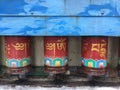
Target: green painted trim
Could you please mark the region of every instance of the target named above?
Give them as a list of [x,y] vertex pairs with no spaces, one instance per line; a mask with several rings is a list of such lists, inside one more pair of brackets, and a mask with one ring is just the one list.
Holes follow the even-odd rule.
[[[18,63],[18,66],[16,67],[22,67],[27,66],[31,64],[31,58],[24,58],[20,60],[17,60],[13,59],[14,60]],[[9,59],[11,60],[7,59],[5,60],[5,64],[7,67],[11,67],[11,65],[12,59]]]
[[53,61],[53,66],[57,66],[56,63],[59,62],[60,66],[64,66],[63,65],[62,61],[63,63],[63,59],[59,58],[55,58]]
[[94,60],[90,59],[86,60],[85,66],[88,66],[89,68],[89,63],[92,63],[93,64],[92,68],[95,68],[96,66],[96,62]]

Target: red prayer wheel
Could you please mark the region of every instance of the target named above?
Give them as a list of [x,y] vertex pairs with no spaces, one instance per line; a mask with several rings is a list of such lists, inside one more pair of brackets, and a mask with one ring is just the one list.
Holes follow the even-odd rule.
[[118,54],[118,68],[117,66],[119,76],[120,76],[119,72],[120,74],[120,39],[119,37],[119,41]]
[[6,55],[5,53],[6,57],[6,61],[5,59],[6,65],[6,72],[9,74],[19,74],[17,75],[21,74],[24,74],[28,72],[29,72],[31,62],[30,57],[30,37],[25,37],[21,36],[23,37],[18,36],[20,37],[16,36],[6,36],[5,39],[5,49]]
[[57,37],[51,36],[46,36],[48,37],[44,37],[44,58],[45,56],[44,61],[45,71],[51,73],[55,74],[62,73],[66,72],[68,68],[68,57],[67,59],[68,55],[68,39],[67,37],[55,36]]
[[88,75],[95,76],[105,75],[106,73],[107,62],[107,58],[108,42],[108,37],[83,37],[82,40],[82,60],[83,72]]

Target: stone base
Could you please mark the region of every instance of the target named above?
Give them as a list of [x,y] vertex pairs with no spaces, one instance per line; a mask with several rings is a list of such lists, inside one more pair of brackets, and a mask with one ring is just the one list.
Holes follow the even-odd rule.
[[106,74],[107,73],[107,69],[105,68],[101,68],[103,69],[97,68],[98,69],[94,68],[82,67],[83,73],[84,73],[91,76],[101,76]]
[[16,68],[12,68],[6,67],[5,70],[7,74],[17,75],[22,74],[28,73],[30,71],[30,67],[32,66],[28,65],[30,66]]
[[46,66],[45,64],[44,69],[44,71],[49,73],[54,74],[65,73],[68,69],[68,65],[59,67],[54,67]]

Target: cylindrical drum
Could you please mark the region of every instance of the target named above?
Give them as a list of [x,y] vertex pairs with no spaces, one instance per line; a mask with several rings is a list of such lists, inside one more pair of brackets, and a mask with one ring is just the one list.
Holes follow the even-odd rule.
[[44,37],[44,54],[45,60],[44,58],[45,71],[51,73],[55,74],[62,73],[66,72],[66,71],[68,68],[68,57],[67,59],[68,53],[68,39],[67,37],[63,37],[57,36],[56,37],[52,36],[46,36],[48,37]]
[[120,37],[118,43],[119,43],[118,46],[118,68],[117,66],[118,72],[119,77],[120,75]]
[[5,63],[6,61],[6,72],[9,74],[24,74],[28,72],[29,71],[31,62],[30,57],[30,37],[12,36],[6,36],[5,39],[5,46],[6,58]]
[[108,37],[83,37],[82,40],[82,60],[83,72],[87,74],[92,76],[96,76],[105,75],[106,71],[107,63],[107,57],[108,41]]

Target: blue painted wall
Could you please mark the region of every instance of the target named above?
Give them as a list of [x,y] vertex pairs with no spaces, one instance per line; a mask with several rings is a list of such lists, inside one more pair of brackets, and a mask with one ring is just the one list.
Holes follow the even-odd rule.
[[120,0],[0,0],[0,35],[8,35],[33,36],[120,36],[120,17],[119,19],[120,13]]

